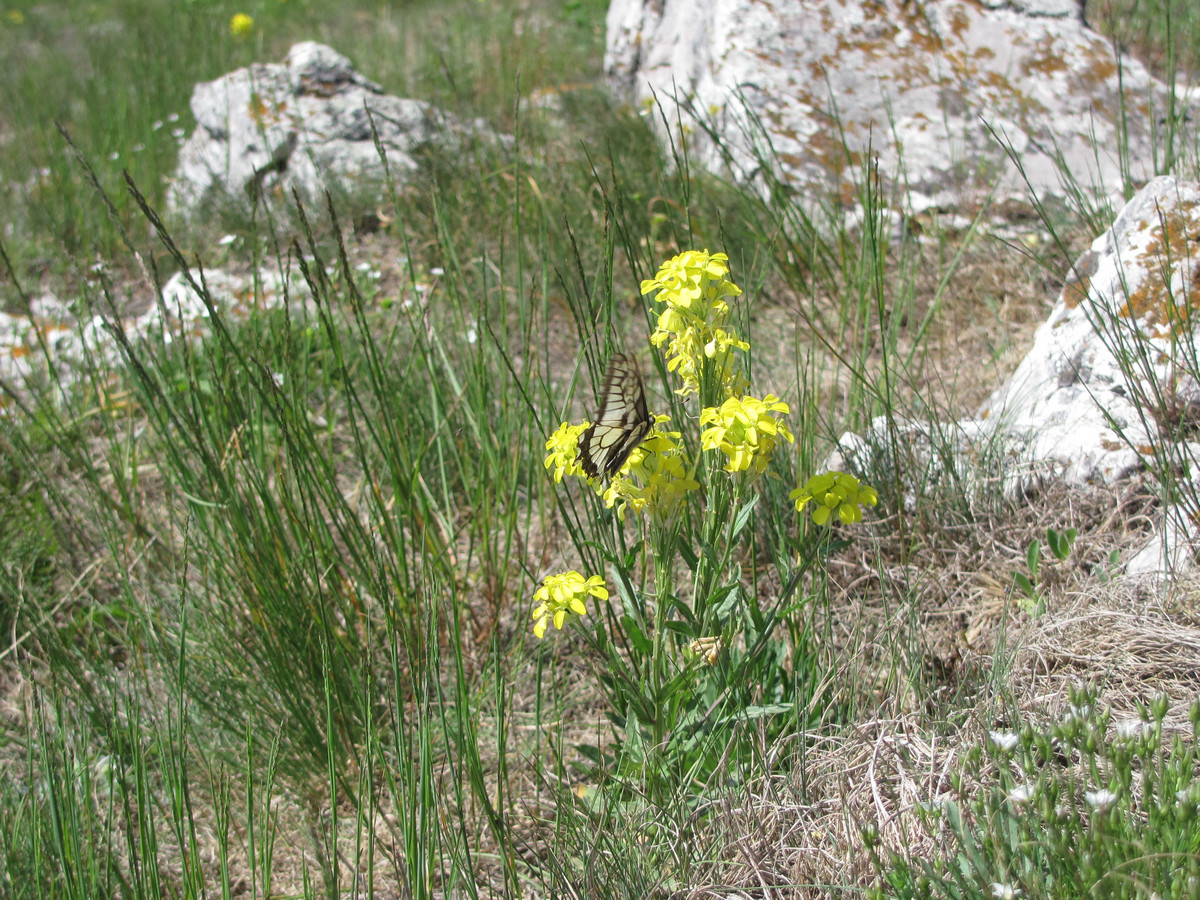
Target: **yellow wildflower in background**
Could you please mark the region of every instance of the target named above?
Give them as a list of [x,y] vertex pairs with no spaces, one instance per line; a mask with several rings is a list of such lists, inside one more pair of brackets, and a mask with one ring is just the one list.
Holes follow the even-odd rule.
[[230,21],[230,30],[233,36],[240,38],[248,34],[253,30],[254,22],[252,17],[244,13],[238,13],[233,15]]
[[687,251],[663,263],[655,278],[641,282],[641,294],[658,291],[654,301],[665,305],[650,340],[658,348],[667,342],[667,368],[680,375],[684,386],[676,391],[682,395],[700,392],[700,376],[705,360],[711,361],[727,396],[740,393],[746,385],[731,362],[731,349],[747,350],[750,346],[724,325],[730,311],[727,299],[742,294],[741,288],[725,277],[728,273],[728,256],[722,253],[710,254],[705,251]]
[[25,21],[25,15],[18,9],[11,9],[6,12],[5,16],[13,25],[22,25]]
[[750,396],[728,398],[720,407],[708,407],[701,411],[700,424],[710,426],[701,433],[701,445],[704,450],[719,449],[728,459],[725,469],[730,472],[752,470],[757,474],[765,470],[778,439],[794,442],[794,437],[788,429],[773,413],[789,413],[789,406],[773,395],[760,399]]
[[542,586],[534,594],[536,605],[532,612],[534,623],[533,630],[536,637],[542,639],[551,620],[557,629],[561,630],[569,619],[585,615],[587,608],[584,601],[590,595],[606,601],[609,595],[602,576],[592,576],[586,579],[581,573],[572,570],[561,574],[547,576]]
[[860,483],[854,476],[838,471],[830,471],[810,478],[805,484],[791,492],[789,496],[795,503],[798,512],[813,501],[812,519],[819,526],[829,522],[832,512],[836,510],[841,520],[846,524],[855,524],[863,519],[862,505],[874,507],[877,503],[877,494],[874,488]]

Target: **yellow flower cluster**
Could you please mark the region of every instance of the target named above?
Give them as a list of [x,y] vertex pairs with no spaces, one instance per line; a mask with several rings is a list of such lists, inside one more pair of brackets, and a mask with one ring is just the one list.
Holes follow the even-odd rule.
[[[683,454],[678,442],[681,432],[661,430],[659,426],[668,421],[668,415],[658,415],[649,437],[630,456],[618,477],[613,478],[603,496],[607,508],[617,507],[619,517],[623,520],[625,510],[631,508],[636,512],[669,513],[688,492],[699,489],[699,484],[685,467]],[[636,483],[628,476],[636,476]]]
[[[700,444],[702,451],[719,451],[725,458],[724,470],[732,474],[743,472],[752,480],[765,472],[779,443],[796,441],[782,417],[790,413],[789,405],[771,393],[761,399],[745,393],[748,385],[734,350],[747,351],[750,345],[726,325],[730,314],[729,299],[743,292],[729,277],[728,256],[690,250],[665,262],[654,278],[641,282],[642,295],[657,291],[654,301],[664,305],[650,340],[655,347],[666,345],[667,368],[683,380],[678,395],[697,394],[712,405],[700,410]],[[661,527],[691,492],[702,489],[695,476],[699,463],[686,460],[680,432],[667,430],[668,416],[659,415],[639,446],[635,447],[605,487],[603,478],[588,479],[578,459],[578,442],[591,423],[562,423],[546,441],[544,465],[558,484],[567,476],[583,478],[623,522],[627,510],[652,515]],[[876,506],[876,491],[845,472],[830,472],[815,476],[789,494],[799,512],[811,503],[813,522],[826,526],[835,511],[842,522],[852,524],[863,520],[862,506]],[[586,614],[586,596],[609,597],[602,578],[571,572],[549,577],[535,594],[534,633],[541,639],[551,621],[559,630],[570,617]],[[721,646],[718,638],[705,638],[712,643],[692,648],[712,665],[718,660]],[[735,482],[740,490],[749,482]]]
[[687,470],[679,443],[680,432],[664,430],[661,426],[670,420],[668,415],[658,415],[653,427],[641,445],[632,452],[622,467],[605,488],[602,479],[587,479],[577,457],[578,439],[589,426],[589,422],[573,425],[564,421],[544,444],[549,453],[544,460],[545,469],[552,471],[555,482],[560,483],[567,475],[587,480],[594,491],[602,497],[607,508],[616,508],[622,521],[627,508],[640,513],[663,514],[670,512],[678,500],[700,486]]
[[710,254],[706,251],[687,251],[664,263],[654,278],[643,281],[640,288],[643,295],[658,290],[654,300],[665,305],[650,340],[657,348],[667,343],[667,369],[678,373],[684,385],[675,392],[681,395],[700,392],[700,382],[706,360],[728,397],[745,390],[745,382],[731,355],[733,349],[748,350],[750,346],[725,325],[730,310],[727,299],[742,294],[741,288],[728,279],[728,256],[722,253]]
[[818,526],[829,523],[832,512],[836,510],[841,520],[846,524],[855,524],[863,519],[862,506],[876,506],[877,494],[874,488],[860,483],[854,476],[838,471],[830,471],[812,477],[802,486],[792,491],[789,496],[795,503],[797,511],[802,511],[807,504],[815,501],[811,516]]
[[785,413],[790,411],[788,405],[773,395],[760,399],[748,396],[730,397],[719,407],[705,408],[701,413],[700,424],[710,426],[701,433],[701,445],[703,449],[719,449],[727,458],[725,469],[730,472],[751,471],[756,475],[764,472],[779,438],[794,443],[794,437],[788,428],[771,413]]
[[564,421],[546,442],[545,447],[550,452],[544,460],[544,465],[547,470],[553,469],[553,478],[556,483],[561,483],[564,475],[585,477],[577,458],[578,441],[583,432],[589,428],[591,423],[585,421],[581,424],[573,425]]
[[560,574],[547,576],[542,585],[534,594],[535,607],[532,612],[534,623],[533,629],[537,638],[542,639],[551,620],[556,628],[561,630],[568,620],[587,614],[585,601],[588,596],[593,596],[601,600],[607,600],[609,595],[602,576],[592,576],[585,579],[581,573],[572,570]]

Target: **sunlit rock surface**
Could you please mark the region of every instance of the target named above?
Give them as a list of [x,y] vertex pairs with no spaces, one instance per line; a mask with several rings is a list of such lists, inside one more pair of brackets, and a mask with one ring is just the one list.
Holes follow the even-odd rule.
[[305,42],[293,46],[283,64],[258,64],[234,71],[214,81],[195,86],[190,106],[198,126],[181,149],[177,171],[168,192],[168,209],[187,216],[231,208],[248,209],[263,196],[289,197],[295,187],[305,200],[319,199],[327,188],[337,194],[384,196],[385,170],[379,148],[385,153],[389,177],[401,183],[417,168],[414,153],[431,142],[454,141],[468,132],[481,133],[487,129],[480,123],[464,123],[421,101],[386,95],[380,86],[358,73],[347,58],[321,43]]
[[[816,188],[850,201],[869,149],[879,156],[882,173],[898,194],[892,204],[909,213],[977,205],[995,188],[1000,198],[1063,195],[1065,182],[1109,198],[1122,191],[1121,148],[1125,146],[1131,179],[1145,181],[1168,153],[1172,127],[1189,127],[1196,110],[1179,96],[1173,123],[1168,121],[1168,90],[1132,58],[1116,59],[1110,41],[1085,26],[1075,0],[612,0],[607,19],[606,73],[617,92],[644,108],[661,131],[664,117],[679,141],[675,96],[685,103],[682,118],[696,163],[752,181],[765,164],[797,189]],[[1020,171],[1009,157],[1009,149],[1020,159]]]

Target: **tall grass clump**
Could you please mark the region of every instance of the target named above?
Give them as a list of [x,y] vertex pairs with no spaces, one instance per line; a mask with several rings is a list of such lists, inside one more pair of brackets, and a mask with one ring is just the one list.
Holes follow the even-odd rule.
[[[104,0],[87,4],[15,4],[0,15],[0,61],[8,75],[0,86],[0,121],[6,146],[21,148],[0,158],[0,194],[7,210],[5,239],[17,268],[28,277],[50,268],[58,278],[74,280],[71,261],[91,254],[90,262],[120,262],[123,252],[118,228],[92,200],[92,189],[57,137],[59,125],[69,131],[87,158],[104,163],[96,167],[126,230],[140,228],[140,210],[121,188],[121,172],[128,172],[157,207],[176,165],[178,149],[195,126],[188,105],[194,86],[255,62],[279,62],[296,42],[316,39],[354,57],[355,66],[398,96],[420,96],[453,113],[485,117],[503,131],[515,127],[512,91],[520,76],[524,86],[550,88],[574,82],[598,69],[602,51],[595,28],[603,18],[604,3],[538,4],[517,11],[504,3],[455,2],[377,5],[368,12],[353,2],[314,3],[255,0],[173,4],[138,0]],[[203,246],[210,229],[197,226],[190,238]]]

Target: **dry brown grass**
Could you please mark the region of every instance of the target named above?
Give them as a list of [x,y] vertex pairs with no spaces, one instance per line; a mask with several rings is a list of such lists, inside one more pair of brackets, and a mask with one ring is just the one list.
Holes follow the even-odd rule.
[[[1109,552],[1140,549],[1153,500],[1142,486],[1130,485],[1119,491],[1054,489],[1026,505],[1006,507],[985,520],[931,534],[906,564],[872,565],[869,553],[846,554],[829,569],[842,589],[829,611],[835,646],[827,649],[845,700],[859,709],[852,720],[807,737],[802,764],[794,746],[775,750],[793,757],[791,776],[765,776],[726,804],[714,825],[722,840],[716,861],[688,897],[725,896],[730,886],[760,896],[814,898],[873,886],[878,875],[861,833],[868,826],[877,833],[882,854],[893,851],[911,858],[932,858],[947,838],[944,832],[931,834],[916,812],[958,795],[950,776],[964,776],[963,789],[972,793],[996,778],[990,765],[965,772],[960,761],[964,751],[985,745],[988,730],[1013,728],[1012,714],[1041,726],[1060,717],[1073,686],[1099,682],[1103,700],[1119,713],[1130,713],[1162,691],[1171,696],[1173,724],[1182,724],[1200,686],[1195,662],[1200,645],[1200,605],[1195,582],[1183,583],[1165,597],[1119,579],[1105,580]],[[1069,522],[1080,530],[1073,554],[1065,561],[1042,563],[1048,612],[1035,618],[1006,599],[1013,571],[1024,566],[1024,548],[1049,525]],[[899,541],[878,537],[882,558],[897,557]]]

